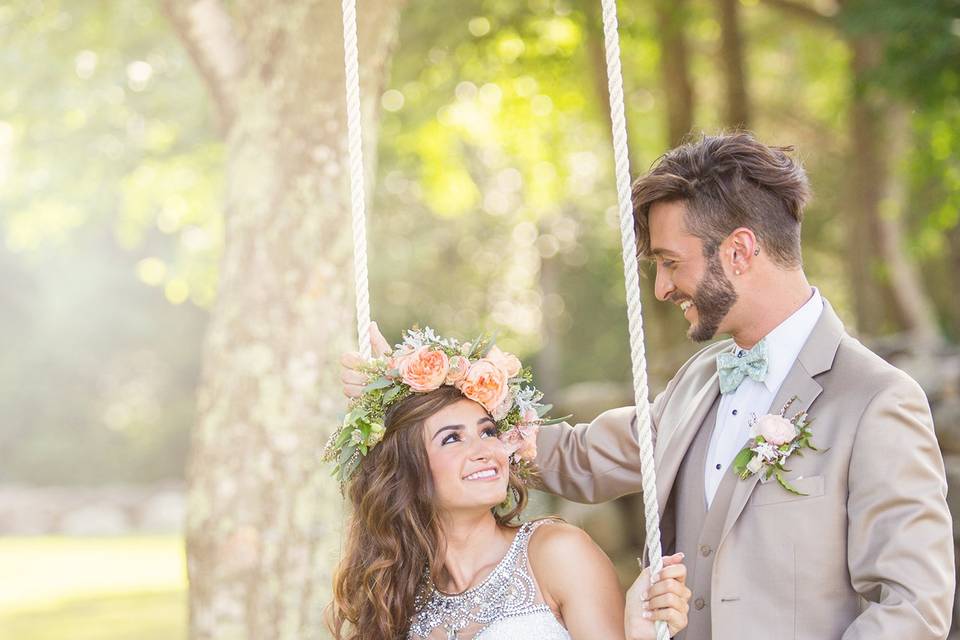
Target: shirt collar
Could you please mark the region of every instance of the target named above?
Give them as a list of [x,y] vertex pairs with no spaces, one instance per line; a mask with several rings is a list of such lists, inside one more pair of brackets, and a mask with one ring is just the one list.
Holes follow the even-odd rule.
[[[768,350],[768,369],[764,384],[770,392],[775,393],[780,387],[823,311],[824,306],[822,297],[817,289],[813,286],[811,297],[798,309],[765,336]],[[738,351],[741,347],[735,346],[734,353]]]

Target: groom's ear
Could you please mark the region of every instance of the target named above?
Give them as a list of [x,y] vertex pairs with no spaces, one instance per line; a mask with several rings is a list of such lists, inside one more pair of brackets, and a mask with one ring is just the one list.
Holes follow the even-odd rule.
[[751,229],[744,227],[739,227],[732,232],[728,237],[729,243],[726,257],[732,270],[735,275],[740,275],[749,270],[753,258],[759,254],[759,244],[755,234]]

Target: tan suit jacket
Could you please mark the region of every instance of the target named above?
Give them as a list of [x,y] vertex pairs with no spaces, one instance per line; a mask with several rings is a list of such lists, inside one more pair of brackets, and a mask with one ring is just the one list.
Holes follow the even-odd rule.
[[[954,555],[951,517],[947,509],[945,472],[926,397],[916,381],[881,359],[848,334],[828,303],[772,404],[771,413],[793,396],[799,397],[789,413],[808,409],[814,444],[823,452],[790,457],[786,479],[808,496],[791,495],[775,482],[759,483],[757,476],[736,482],[715,554],[708,605],[715,640],[764,640],[793,638],[807,640],[931,640],[947,638],[954,593]],[[633,407],[607,411],[590,424],[546,426],[539,431],[537,460],[545,490],[575,501],[595,503],[642,490]],[[719,393],[714,356],[732,345],[728,339],[705,348],[686,363],[650,407],[656,435],[655,460],[661,516],[674,487],[680,463]],[[670,539],[670,519],[664,519],[665,539]]]

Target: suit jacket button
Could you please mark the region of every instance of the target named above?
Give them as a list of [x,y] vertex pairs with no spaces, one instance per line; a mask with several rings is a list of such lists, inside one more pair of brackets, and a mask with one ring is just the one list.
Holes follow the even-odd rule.
[[711,554],[712,550],[710,546],[706,545],[701,545],[700,548],[700,552],[703,557],[707,557]]
[[694,605],[697,610],[701,610],[704,608],[706,604],[703,598],[697,598],[694,603]]

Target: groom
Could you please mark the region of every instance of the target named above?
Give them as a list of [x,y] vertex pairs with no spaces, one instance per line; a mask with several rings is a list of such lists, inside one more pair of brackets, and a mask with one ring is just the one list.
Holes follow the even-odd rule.
[[[635,221],[640,253],[656,261],[656,298],[676,304],[690,326],[689,338],[706,342],[723,333],[733,338],[710,344],[684,364],[650,408],[656,436],[655,459],[665,552],[684,551],[692,600],[685,640],[766,640],[784,638],[811,640],[931,640],[947,638],[954,590],[953,540],[943,464],[925,395],[915,381],[877,356],[848,334],[830,304],[807,282],[801,263],[800,228],[809,185],[803,169],[780,148],[767,146],[745,133],[707,137],[669,151],[633,188]],[[575,501],[601,502],[641,490],[641,476],[633,406],[606,412],[589,424],[548,426],[540,430],[537,461],[545,489]],[[807,449],[788,458],[784,479],[797,493],[755,474],[742,479],[732,469],[735,457],[749,443],[752,418],[777,413],[794,397],[786,418],[806,410],[816,451]],[[639,612],[628,597],[628,619]]]

